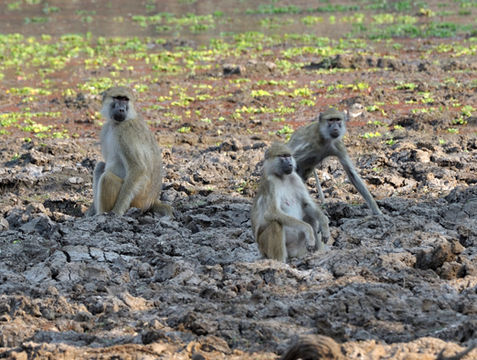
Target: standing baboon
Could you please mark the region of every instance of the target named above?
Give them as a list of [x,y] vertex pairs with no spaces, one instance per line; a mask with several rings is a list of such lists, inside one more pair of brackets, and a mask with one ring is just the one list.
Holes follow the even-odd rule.
[[328,156],[337,156],[347,174],[351,182],[364,198],[375,215],[382,215],[382,214],[375,201],[357,172],[348,154],[342,139],[346,131],[346,114],[335,109],[329,109],[319,114],[319,120],[296,130],[292,135],[287,145],[292,151],[297,163],[297,172],[305,182],[315,170],[315,176],[317,189],[322,200],[324,197],[321,188],[320,182],[316,174],[315,167]]
[[136,112],[134,95],[129,88],[120,86],[111,88],[103,93],[101,114],[106,120],[101,132],[101,151],[105,161],[98,162],[94,170],[93,179],[93,187],[94,197],[93,204],[86,214],[91,215],[112,211],[121,216],[129,207],[134,207],[144,210],[152,210],[165,215],[172,215],[172,209],[169,205],[161,203],[159,199],[161,193],[163,172],[161,151],[153,135],[141,115]]
[[251,212],[252,229],[261,253],[266,257],[286,262],[288,257],[299,257],[305,254],[307,245],[314,245],[316,249],[323,249],[322,237],[326,241],[330,236],[327,218],[311,198],[302,180],[296,173],[296,164],[289,148],[283,144],[275,143],[266,151],[261,182]]

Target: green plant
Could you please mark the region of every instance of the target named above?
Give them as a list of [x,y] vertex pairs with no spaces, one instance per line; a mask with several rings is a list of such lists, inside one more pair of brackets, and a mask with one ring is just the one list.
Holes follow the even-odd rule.
[[375,121],[368,121],[367,125],[373,125],[377,127],[384,126],[386,126],[386,124],[378,120],[373,120]]
[[307,26],[311,26],[315,24],[323,22],[323,17],[311,16],[306,16],[301,19],[302,23]]
[[187,126],[184,126],[180,128],[177,131],[180,133],[189,133],[191,130],[191,128]]
[[296,14],[302,12],[301,8],[294,5],[281,6],[276,6],[273,4],[260,4],[257,9],[248,9],[246,10],[246,14]]
[[436,16],[435,12],[428,8],[420,8],[418,12],[419,15],[421,16],[428,17],[432,17]]
[[285,125],[280,129],[276,131],[278,132],[275,132],[279,135],[286,135],[291,134],[295,131],[290,127],[291,126]]
[[452,123],[454,125],[465,125],[467,122],[464,118],[463,116],[459,116],[459,117],[453,120]]
[[376,131],[376,132],[372,133],[374,132],[368,132],[360,136],[363,137],[365,139],[369,139],[377,137],[381,137],[382,135],[382,134]]
[[254,97],[259,97],[272,96],[272,94],[267,91],[263,90],[252,90],[251,92],[251,96]]
[[24,20],[25,24],[39,24],[46,23],[50,20],[49,19],[48,17],[42,17],[36,16],[38,17],[25,17]]
[[376,104],[374,105],[366,106],[366,110],[369,112],[376,112],[380,111],[383,116],[386,116],[386,112],[382,109]]
[[471,116],[474,111],[475,113],[475,108],[473,106],[469,105],[466,105],[461,108],[461,114],[466,117],[470,117]]
[[417,84],[413,83],[401,83],[394,87],[398,90],[409,90],[413,91],[417,86]]
[[15,1],[8,4],[7,5],[7,10],[11,11],[16,10],[21,10],[22,1]]

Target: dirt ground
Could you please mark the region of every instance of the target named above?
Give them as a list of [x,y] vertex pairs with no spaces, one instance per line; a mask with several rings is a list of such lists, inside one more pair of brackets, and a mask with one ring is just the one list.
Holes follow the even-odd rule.
[[[332,237],[325,250],[285,264],[260,258],[250,227],[249,211],[260,174],[264,149],[274,140],[285,137],[271,133],[284,126],[266,119],[226,120],[217,124],[193,123],[190,133],[179,133],[175,124],[164,122],[153,129],[163,150],[165,169],[163,200],[174,207],[174,219],[132,209],[123,216],[108,214],[87,218],[82,215],[92,199],[92,169],[100,158],[99,125],[87,121],[89,114],[99,109],[99,97],[82,95],[75,98],[58,96],[33,103],[31,108],[57,110],[72,115],[63,125],[81,135],[77,138],[23,141],[20,132],[2,137],[0,179],[0,357],[19,359],[35,358],[162,359],[277,359],[300,334],[322,334],[336,339],[347,359],[436,359],[440,352],[449,357],[471,345],[477,334],[477,117],[467,115],[457,131],[448,131],[457,110],[448,110],[451,101],[466,104],[477,104],[477,87],[468,86],[476,74],[476,62],[443,54],[438,64],[420,57],[417,47],[390,59],[337,58],[333,66],[354,71],[322,76],[349,83],[365,76],[370,86],[366,94],[344,90],[331,99],[317,93],[317,107],[296,112],[287,122],[293,129],[309,121],[324,105],[333,104],[343,109],[356,101],[367,107],[379,102],[386,113],[366,112],[350,123],[345,141],[352,158],[384,214],[383,218],[374,217],[347,179],[337,160],[327,159],[319,170],[326,196],[324,208],[330,220]],[[223,75],[219,69],[215,85],[241,77],[278,80],[284,77],[270,66],[240,58],[242,75]],[[262,104],[268,100],[252,98],[239,91],[230,98],[213,101],[202,109],[202,116],[215,109]],[[419,91],[432,93],[434,107],[446,106],[432,113],[411,113],[406,101],[419,98]],[[285,77],[301,83],[315,76],[320,59],[303,59],[312,67],[293,70]],[[398,91],[383,80],[390,77],[418,84],[416,89]],[[381,137],[362,137],[363,132],[391,132],[388,143]],[[4,94],[0,99],[3,110],[18,100]],[[183,83],[198,84],[207,80],[199,76],[179,79]],[[142,112],[148,120],[161,115],[150,110]],[[315,199],[314,180],[307,182]],[[477,358],[477,349],[464,359]],[[364,72],[374,66],[375,72]]]

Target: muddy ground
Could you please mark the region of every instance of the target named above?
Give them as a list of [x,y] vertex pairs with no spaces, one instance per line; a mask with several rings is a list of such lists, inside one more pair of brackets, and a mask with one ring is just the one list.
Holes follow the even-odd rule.
[[[2,137],[0,179],[0,357],[12,358],[192,359],[276,359],[299,334],[320,334],[330,336],[340,343],[343,354],[350,359],[435,359],[442,349],[447,357],[470,345],[477,335],[477,144],[475,116],[466,117],[466,124],[458,126],[458,133],[448,131],[456,114],[445,111],[414,114],[400,105],[418,95],[418,90],[431,92],[436,106],[454,101],[464,104],[477,104],[477,88],[467,86],[475,76],[475,62],[441,57],[439,63],[422,60],[407,61],[413,56],[410,50],[389,63],[384,59],[338,58],[333,66],[354,69],[351,73],[322,75],[352,81],[366,75],[370,90],[358,96],[347,90],[330,99],[319,93],[316,109],[299,111],[286,121],[294,128],[308,121],[326,102],[343,108],[355,102],[368,106],[380,101],[388,114],[366,112],[351,123],[345,142],[361,174],[385,215],[381,219],[373,215],[353,188],[336,160],[326,160],[319,172],[327,200],[324,207],[330,220],[332,237],[326,250],[284,263],[261,259],[251,232],[249,213],[259,176],[265,147],[281,136],[270,133],[283,125],[253,120],[193,124],[191,133],[177,133],[177,126],[165,123],[154,130],[162,148],[166,172],[163,199],[176,209],[173,220],[132,209],[123,216],[106,214],[90,218],[82,217],[92,197],[92,170],[101,153],[98,142],[99,126],[82,120],[99,107],[99,96],[59,97],[32,106],[70,112],[77,121],[65,121],[65,126],[80,132],[80,138],[23,141],[21,133]],[[242,75],[213,74],[218,82],[240,77],[275,79],[284,78],[269,65],[261,68],[256,63],[240,58]],[[393,132],[394,143],[360,136],[367,131],[385,131],[367,123],[376,119]],[[313,72],[322,59],[304,59],[310,66],[287,74],[287,79],[305,80],[317,75]],[[257,100],[237,91],[233,98],[217,100],[223,107],[256,105]],[[420,88],[413,91],[396,91],[382,80],[390,77],[415,82]],[[201,83],[207,75],[180,79],[184,83]],[[2,94],[2,105],[15,103],[16,99]],[[162,115],[149,111],[144,115],[148,119]],[[314,181],[309,179],[309,188],[315,198]],[[457,82],[443,85],[450,76]],[[364,73],[371,65],[377,72]],[[465,359],[477,356],[476,350]]]

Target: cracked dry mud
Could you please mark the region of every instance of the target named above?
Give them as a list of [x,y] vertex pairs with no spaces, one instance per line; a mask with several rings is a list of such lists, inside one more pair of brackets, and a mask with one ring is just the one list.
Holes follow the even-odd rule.
[[[477,146],[475,122],[471,117],[459,134],[444,133],[449,121],[445,115],[388,116],[388,122],[404,127],[391,147],[378,140],[358,137],[363,128],[351,125],[345,142],[355,163],[383,211],[383,218],[373,218],[335,160],[326,160],[319,172],[327,199],[324,207],[329,217],[332,235],[327,250],[283,263],[261,259],[250,229],[249,211],[260,172],[264,148],[273,140],[274,135],[249,136],[244,125],[224,124],[221,138],[209,136],[210,129],[197,127],[189,134],[179,134],[170,128],[157,131],[167,173],[164,182],[163,200],[175,207],[174,220],[131,209],[122,217],[106,214],[87,219],[82,216],[91,198],[91,173],[99,154],[96,127],[91,135],[78,139],[34,141],[26,144],[13,135],[1,146],[6,160],[17,154],[13,161],[3,161],[0,171],[1,207],[0,244],[0,356],[19,359],[42,358],[201,359],[273,359],[282,354],[298,334],[319,334],[329,336],[339,342],[344,355],[350,359],[435,359],[442,349],[447,357],[471,345],[477,330]],[[368,97],[358,99],[366,105],[401,95],[371,92]],[[421,84],[432,83],[426,76],[436,76],[411,63]],[[460,93],[433,89],[437,101]],[[406,64],[396,61],[396,78],[409,69]],[[368,62],[351,58],[351,64],[367,66]],[[312,179],[308,186],[316,198]]]

